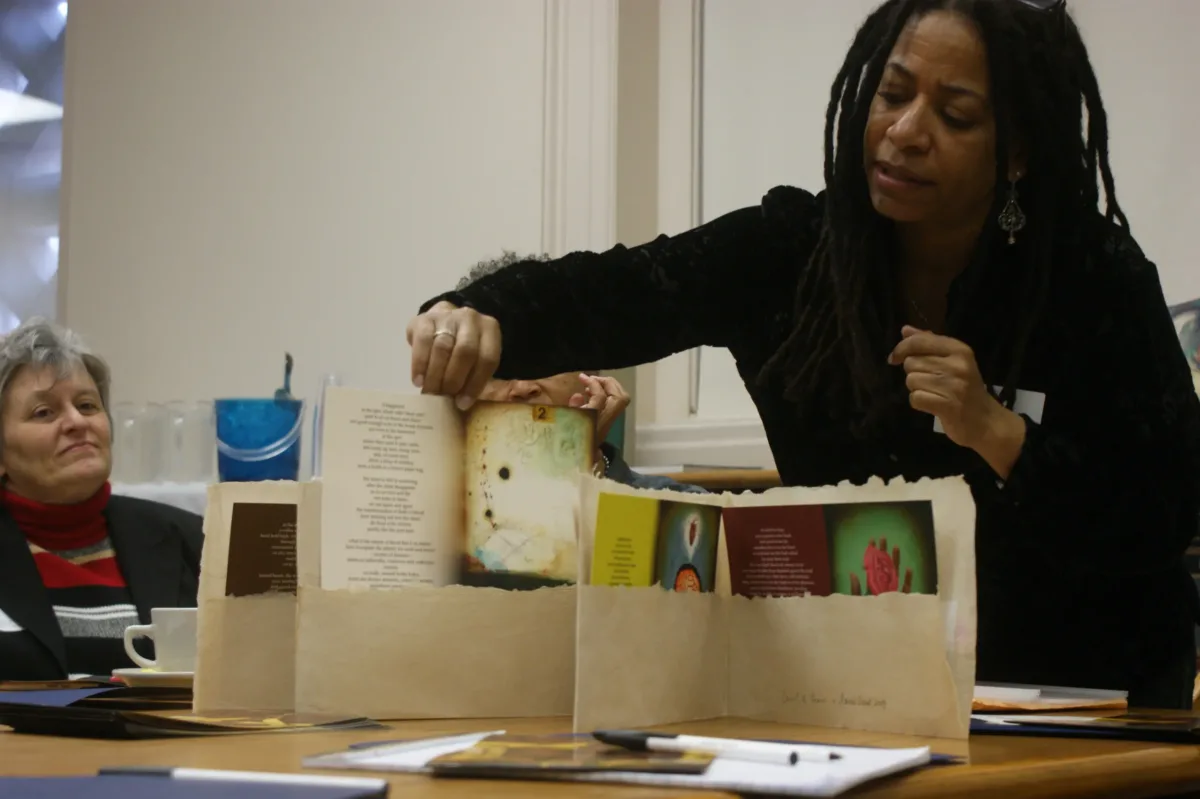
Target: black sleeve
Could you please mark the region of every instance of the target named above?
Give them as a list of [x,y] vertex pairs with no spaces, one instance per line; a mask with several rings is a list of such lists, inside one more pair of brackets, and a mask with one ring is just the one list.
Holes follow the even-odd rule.
[[1071,329],[1064,358],[1069,376],[1061,389],[1068,399],[1051,415],[1053,397],[1048,395],[1042,425],[1026,418],[1027,438],[1008,480],[997,488],[997,497],[1012,513],[1009,529],[1019,544],[1025,530],[1053,531],[1052,540],[1024,541],[1025,545],[1065,564],[1091,563],[1099,573],[1152,573],[1177,566],[1200,521],[1200,403],[1154,267],[1126,233],[1105,248],[1105,258],[1090,281],[1077,290],[1088,295],[1092,318],[1064,319]]
[[473,308],[500,321],[503,356],[496,376],[534,378],[573,370],[618,368],[649,362],[701,345],[730,347],[762,304],[755,300],[774,288],[783,270],[790,270],[788,290],[794,290],[796,267],[784,254],[801,252],[819,220],[816,197],[792,187],[778,187],[767,194],[762,204],[731,212],[697,228],[672,237],[664,236],[634,248],[618,245],[602,253],[576,252],[552,261],[518,262],[482,278],[461,291],[441,295],[421,305],[422,312],[441,299]]
[[199,574],[204,537],[203,532],[203,518],[196,514],[184,511],[180,511],[179,517],[176,522],[183,542],[185,565],[186,569],[198,578]]
[[194,581],[198,579],[204,538],[203,531],[203,516],[166,503],[144,500],[152,508],[154,523],[164,525],[178,535],[181,543],[184,570]]

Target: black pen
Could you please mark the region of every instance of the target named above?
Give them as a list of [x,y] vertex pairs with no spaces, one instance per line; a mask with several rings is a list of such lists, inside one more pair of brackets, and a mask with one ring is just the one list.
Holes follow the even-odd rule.
[[715,738],[664,733],[653,733],[624,730],[603,730],[594,732],[593,736],[600,742],[635,751],[690,752],[709,754],[729,759],[786,765],[794,765],[801,762],[827,762],[840,759],[841,755],[822,747],[805,746],[771,742],[736,739]]

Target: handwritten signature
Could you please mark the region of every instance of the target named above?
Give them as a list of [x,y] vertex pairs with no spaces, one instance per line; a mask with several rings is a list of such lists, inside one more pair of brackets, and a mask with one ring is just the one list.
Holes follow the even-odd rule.
[[887,706],[887,699],[882,697],[855,695],[849,695],[840,692],[836,698],[831,698],[811,692],[796,691],[792,692],[783,691],[780,705],[800,704],[823,705],[827,704],[875,708],[886,710]]

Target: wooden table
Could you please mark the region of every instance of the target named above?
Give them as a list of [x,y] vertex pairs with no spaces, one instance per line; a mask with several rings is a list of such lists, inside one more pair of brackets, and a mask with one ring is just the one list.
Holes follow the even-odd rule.
[[[822,741],[850,745],[909,746],[929,744],[935,752],[969,757],[969,765],[935,766],[861,787],[847,796],[901,799],[908,797],[1124,797],[1175,796],[1200,789],[1200,747],[1126,742],[980,736],[960,742],[725,719],[674,726],[698,734]],[[0,776],[93,775],[101,766],[148,765],[285,772],[297,772],[303,756],[341,750],[357,740],[414,738],[493,729],[529,734],[570,731],[569,719],[501,720],[397,722],[387,731],[263,735],[135,741],[103,741],[18,735],[0,731]],[[613,797],[628,799],[692,796],[710,798],[725,794],[596,785],[509,781],[436,780],[420,775],[390,775],[393,797]],[[366,774],[325,771],[329,774]]]
[[781,486],[781,481],[777,470],[755,469],[698,469],[694,470],[666,474],[665,476],[682,483],[699,486],[710,491],[758,491]]

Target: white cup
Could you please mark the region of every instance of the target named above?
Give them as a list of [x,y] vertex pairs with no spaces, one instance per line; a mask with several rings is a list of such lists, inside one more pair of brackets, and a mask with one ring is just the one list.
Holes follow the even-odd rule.
[[[128,626],[124,632],[124,646],[126,652],[133,662],[143,668],[166,672],[193,672],[195,667],[197,631],[197,610],[193,608],[151,608],[152,624]],[[155,643],[156,660],[148,660],[134,650],[133,641],[140,637],[150,637]]]

